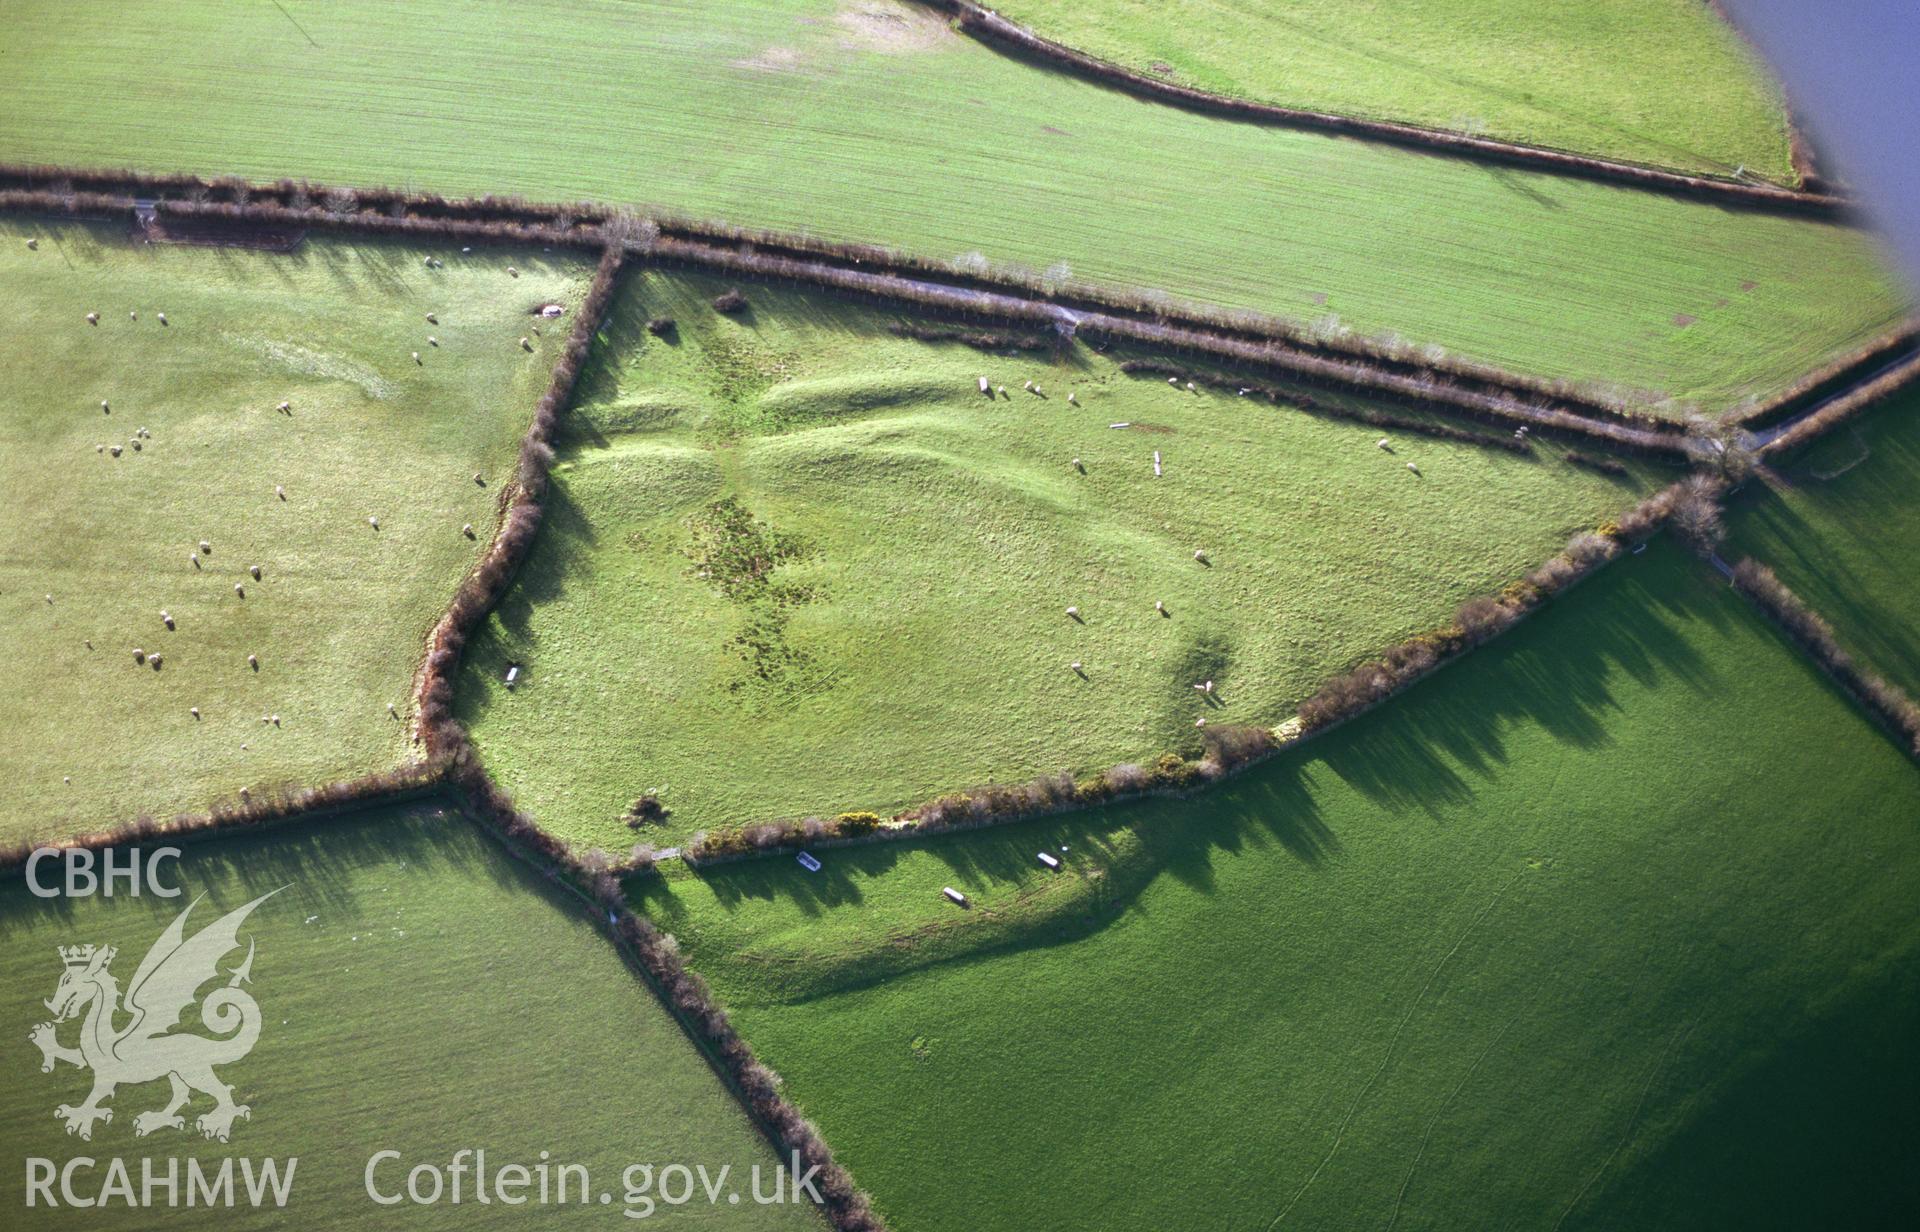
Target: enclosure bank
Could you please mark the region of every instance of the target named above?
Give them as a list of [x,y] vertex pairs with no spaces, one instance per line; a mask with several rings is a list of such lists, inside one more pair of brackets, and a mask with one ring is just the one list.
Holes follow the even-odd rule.
[[[132,1209],[186,1207],[285,1206],[290,1198],[298,1158],[255,1160],[247,1157],[221,1159],[217,1168],[194,1157],[142,1157],[135,1168],[120,1156],[102,1160],[80,1155],[60,1164],[48,1158],[26,1158],[25,1206],[82,1208],[122,1206]],[[235,1188],[237,1162],[240,1185]]]

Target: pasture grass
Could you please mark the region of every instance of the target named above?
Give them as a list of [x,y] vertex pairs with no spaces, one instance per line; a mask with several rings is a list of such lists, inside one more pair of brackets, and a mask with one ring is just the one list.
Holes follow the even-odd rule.
[[[1920,777],[1897,749],[1704,566],[1659,542],[1589,581],[1509,635],[1380,709],[1207,793],[920,841],[826,851],[817,876],[782,858],[636,880],[635,902],[676,935],[752,1044],[900,1230],[1152,1227],[1899,1227],[1920,1208],[1910,1168],[1920,1074],[1908,1042],[1920,1024]],[[940,898],[946,884],[972,896],[966,912]],[[1038,850],[1060,853],[1062,872],[1040,869]]]
[[1785,484],[1750,483],[1729,510],[1730,543],[1722,552],[1729,560],[1748,554],[1773,567],[1781,579],[1833,625],[1843,645],[1875,671],[1920,697],[1920,590],[1914,586],[1915,562],[1920,560],[1920,393],[1907,392],[1865,418],[1817,442],[1776,467]]
[[1392,0],[1364,5],[1338,0],[1261,4],[1240,0],[1110,0],[1089,4],[1057,0],[1014,0],[999,11],[1047,37],[1154,79],[1254,101],[1458,131],[1695,173],[1728,176],[1737,170],[1784,185],[1795,185],[1784,100],[1765,66],[1738,35],[1699,0],[1589,0],[1545,8],[1525,0]]
[[[38,839],[207,806],[219,797],[291,782],[309,784],[390,768],[406,758],[411,683],[429,630],[492,532],[500,488],[561,344],[564,322],[521,350],[540,303],[578,304],[590,269],[577,258],[516,249],[477,249],[473,255],[396,243],[314,238],[290,254],[132,243],[119,228],[0,219],[0,315],[12,340],[0,357],[0,623],[9,631],[6,687],[0,690],[0,839]],[[135,648],[164,657],[159,671],[134,661]]]
[[[11,1163],[0,1182],[10,1228],[191,1228],[237,1221],[290,1229],[520,1227],[536,1207],[477,1204],[469,1172],[460,1204],[376,1206],[362,1184],[369,1157],[382,1149],[402,1152],[379,1165],[375,1180],[382,1193],[400,1192],[416,1163],[445,1167],[458,1149],[485,1147],[490,1170],[507,1163],[585,1164],[596,1201],[537,1207],[539,1221],[600,1226],[622,1221],[622,1171],[629,1163],[728,1165],[744,1196],[740,1205],[660,1207],[646,1225],[727,1229],[819,1228],[823,1224],[804,1207],[756,1206],[746,1199],[749,1167],[772,1171],[774,1154],[688,1039],[572,896],[540,880],[451,809],[428,804],[382,808],[191,845],[159,875],[183,897],[35,899],[17,873],[0,885],[0,1011],[9,1025],[11,1075],[0,1096],[0,1140]],[[255,897],[279,888],[243,925],[240,948],[219,962],[224,975],[256,945],[248,989],[262,1009],[263,1028],[252,1053],[217,1070],[251,1111],[223,1145],[191,1130],[212,1099],[198,1094],[185,1111],[189,1128],[135,1136],[134,1115],[166,1103],[165,1082],[121,1086],[107,1104],[116,1114],[86,1142],[67,1136],[52,1109],[87,1096],[87,1076],[63,1063],[45,1075],[25,1033],[41,1021],[62,969],[55,945],[117,945],[112,969],[124,989],[161,930],[198,895],[188,934]],[[85,1154],[98,1162],[76,1175],[82,1195],[102,1182],[109,1157],[124,1160],[138,1192],[143,1160],[179,1159],[181,1206],[155,1209],[25,1207],[23,1158],[65,1161]],[[186,1208],[186,1159],[214,1172],[223,1160],[298,1157],[289,1205],[255,1214]],[[78,1024],[58,1028],[61,1043],[74,1046]],[[189,1010],[184,1028],[211,1034]],[[598,1205],[601,1189],[615,1194],[615,1206]]]
[[[854,809],[896,810],[946,791],[1065,770],[1081,773],[1201,745],[1196,723],[1275,725],[1326,678],[1407,635],[1443,623],[1463,599],[1498,588],[1651,490],[1652,471],[1614,479],[1568,466],[1551,445],[1527,455],[1392,431],[1328,418],[1227,391],[1177,389],[1086,349],[1011,355],[891,336],[888,315],[832,297],[749,284],[745,313],[723,317],[709,303],[728,283],[645,270],[624,282],[568,423],[547,520],[514,589],[468,653],[458,703],[493,773],[544,826],[575,841],[620,850],[639,838],[665,845],[709,826]],[[621,816],[642,792],[657,793],[673,817],[636,835]],[[676,318],[670,338],[649,336],[644,321]],[[1005,393],[980,395],[980,375]]]
[[936,259],[979,253],[989,260],[1384,336],[1390,334],[1526,373],[1605,384],[1624,396],[1721,408],[1767,392],[1894,322],[1905,298],[1862,231],[1183,111],[1017,61],[950,30],[938,13],[890,0],[534,4],[513,10],[475,0],[349,0],[237,6],[212,0],[86,8],[20,0],[0,28],[0,157],[10,161],[184,170],[558,199],[654,204],[688,215],[891,245]]

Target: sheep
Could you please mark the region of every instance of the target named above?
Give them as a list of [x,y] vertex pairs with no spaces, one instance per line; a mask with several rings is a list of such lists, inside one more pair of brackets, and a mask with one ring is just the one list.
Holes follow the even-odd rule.
[[1068,606],[1065,610],[1066,615],[1071,619],[1078,621],[1080,620],[1080,613],[1077,606]]
[[1207,563],[1209,559],[1208,553],[1203,550],[1196,550],[1193,554],[1193,558],[1196,562]]
[[71,776],[63,776],[63,783],[67,785],[71,785]]
[[117,458],[121,456],[123,451],[122,447],[116,444],[109,447],[109,452],[113,457]]
[[203,555],[211,555],[212,547],[209,541],[203,540],[198,543],[199,552]]
[[276,409],[281,413],[286,414],[290,413],[291,406],[289,400],[283,400],[278,405]]
[[270,716],[266,714],[262,714],[259,720],[263,726],[270,723]]
[[44,596],[45,602],[49,605],[53,605],[54,601],[53,595],[49,593]]
[[286,491],[283,485],[276,485],[275,490],[277,497],[282,501],[287,500]]
[[437,337],[429,334],[427,341],[431,347],[438,347],[439,345]]
[[89,312],[86,316],[86,320],[90,325],[97,326],[99,321],[99,314],[96,312]]
[[107,447],[103,444],[96,444],[95,448],[97,454],[103,454]]
[[148,664],[153,670],[157,671],[161,670],[163,663],[163,655],[159,653],[155,653],[148,656]]
[[1033,388],[1032,391],[1036,396],[1045,398],[1041,387],[1036,384]]
[[237,597],[244,600],[245,594],[244,584],[239,583],[234,584],[234,591]]
[[137,429],[136,436],[143,439],[151,439],[151,435],[150,430],[143,426]]
[[422,365],[421,357],[419,352],[413,351],[411,354],[411,358],[416,365]]
[[158,322],[164,326],[168,324],[168,318],[164,312],[159,312],[156,314]]
[[249,572],[252,578],[257,581],[261,579],[262,575],[262,568],[257,564],[249,565]]
[[997,396],[1003,399],[1008,397],[1005,386],[996,386]]
[[978,388],[980,393],[984,395],[991,395],[991,387],[988,379],[984,376],[978,377]]
[[508,276],[516,278],[519,276],[519,272],[516,267],[509,265],[506,272],[510,275]]
[[1190,392],[1197,392],[1195,383],[1190,380],[1185,383],[1185,389]]
[[475,531],[471,522],[463,525],[461,533],[466,537],[470,539],[475,539]]
[[100,404],[103,414],[110,414],[110,403],[106,400],[102,400]]
[[386,705],[386,709],[389,716],[397,717],[397,710],[395,704],[389,701]]
[[522,349],[531,352],[533,349],[530,339],[523,335],[519,340],[519,344]]
[[1206,716],[1202,716],[1197,718],[1194,725],[1197,728],[1205,728],[1208,722]]
[[425,319],[428,323],[438,325],[437,315],[432,312],[425,313]]
[[1178,378],[1174,376],[1169,376],[1167,380],[1168,385],[1177,387],[1178,383]]
[[250,668],[257,672],[259,669],[259,663],[256,655],[250,653],[247,657],[247,662]]
[[1074,457],[1071,464],[1074,470],[1080,473],[1084,474],[1086,469],[1081,458]]
[[1389,438],[1383,437],[1376,442],[1376,447],[1383,451],[1391,453],[1393,450]]
[[199,720],[201,717],[201,713],[200,708],[196,707],[190,707],[190,714],[195,720]]
[[1023,381],[1023,390],[1030,392],[1035,388],[1031,380]]
[[171,630],[175,628],[175,621],[165,609],[161,609],[159,615],[165,627]]
[[198,554],[190,554],[189,557],[190,564],[197,570],[202,567]]
[[1066,396],[1066,400],[1070,405],[1079,406],[1075,392],[1070,391]]
[[130,442],[132,448],[137,452],[141,451],[143,447],[137,435]]
[[480,472],[475,472],[472,478],[474,483],[478,486],[485,486],[484,474]]
[[142,648],[135,647],[132,652],[133,659],[136,664],[145,664],[147,655]]
[[461,250],[463,255],[470,255],[473,249],[469,246],[463,246]]
[[37,238],[27,238],[26,245],[30,251],[38,249],[38,242]]
[[1155,612],[1165,617],[1166,613],[1164,601],[1156,600],[1154,606]]
[[542,336],[542,331],[538,325],[531,325],[530,329],[533,336],[538,337]]
[[370,527],[377,531],[380,526],[378,518],[375,516],[369,516],[367,520]]
[[281,724],[281,720],[279,714],[274,714],[270,716],[270,721],[277,729]]
[[137,311],[130,311],[129,316],[131,321],[137,321],[138,317]]
[[1406,468],[1411,472],[1417,475],[1422,474],[1419,467],[1416,463],[1409,461],[1411,462],[1406,463]]
[[1075,661],[1070,664],[1070,670],[1076,674],[1084,676],[1083,665],[1080,661]]

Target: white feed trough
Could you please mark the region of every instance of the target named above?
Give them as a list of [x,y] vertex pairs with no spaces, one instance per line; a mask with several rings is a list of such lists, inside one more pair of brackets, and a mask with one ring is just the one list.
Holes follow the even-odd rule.
[[799,852],[796,857],[796,861],[805,869],[810,872],[819,872],[822,866],[820,861],[808,852]]
[[969,900],[965,894],[951,886],[943,887],[942,893],[947,899],[956,904],[964,907],[969,905]]
[[1050,869],[1056,870],[1060,868],[1061,861],[1056,857],[1046,852],[1037,853],[1037,858],[1041,864]]

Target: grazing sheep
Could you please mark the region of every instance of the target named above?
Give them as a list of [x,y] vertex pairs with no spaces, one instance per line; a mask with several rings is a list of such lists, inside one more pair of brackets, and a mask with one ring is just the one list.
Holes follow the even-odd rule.
[[368,523],[371,528],[378,530],[380,525],[377,517],[373,516],[369,516]]
[[432,312],[425,313],[425,320],[429,323],[438,325],[438,323],[436,314]]
[[419,352],[413,351],[410,356],[417,366],[421,364],[421,357]]
[[190,707],[190,713],[193,718],[197,720],[201,718],[201,710],[197,707]]
[[1171,386],[1177,387],[1178,383],[1178,377],[1171,376],[1167,378],[1167,383]]
[[1196,550],[1193,554],[1194,561],[1205,563],[1209,560],[1208,553],[1204,550]]
[[53,596],[49,593],[44,596],[45,600],[48,605],[52,605],[54,601]]
[[137,311],[130,311],[129,316],[131,321],[137,321],[138,317]]
[[1029,380],[1023,382],[1023,390],[1030,392],[1034,389],[1033,383]]
[[1165,606],[1163,601],[1156,600],[1154,606],[1155,611],[1163,616],[1166,614],[1165,610]]
[[141,451],[143,447],[138,437],[136,437],[131,439],[130,443],[135,452]]
[[518,269],[511,265],[507,267],[507,272],[509,276],[517,278],[519,275]]
[[245,595],[244,585],[237,582],[234,586],[234,591],[237,597],[244,599]]
[[1072,461],[1071,466],[1078,472],[1084,474],[1086,469],[1081,458],[1075,457]]
[[95,448],[97,454],[105,452],[106,448],[105,444],[96,444]]
[[163,663],[163,655],[158,652],[148,656],[148,665],[155,671],[161,670]]
[[1203,728],[1207,726],[1207,718],[1203,716],[1196,719],[1195,724],[1195,728]]
[[63,783],[71,786],[71,776],[63,776]]
[[190,554],[189,559],[194,568],[199,569],[201,568],[201,564],[198,554]]
[[472,250],[471,246],[463,246],[461,251],[463,255],[467,255],[471,254]]
[[1078,406],[1077,398],[1075,393],[1070,391],[1066,397],[1066,401],[1071,405]]
[[284,502],[287,498],[284,486],[276,484],[275,491],[278,498]]
[[262,575],[262,570],[259,565],[255,564],[249,566],[249,570],[250,574],[255,581],[260,580]]
[[1392,445],[1388,438],[1382,437],[1376,443],[1377,448],[1383,451],[1392,452]]
[[438,342],[437,337],[430,335],[427,340],[432,347],[438,347],[439,343]]
[[38,250],[38,242],[37,238],[30,238],[26,240],[26,245],[29,250]]
[[519,344],[523,350],[532,351],[533,349],[530,339],[524,336],[519,339]]
[[168,612],[163,608],[159,614],[164,625],[171,631],[175,626],[175,622]]
[[209,541],[201,540],[198,545],[200,553],[204,555],[210,555],[212,549]]
[[1409,462],[1405,465],[1409,471],[1417,475],[1421,474],[1419,466],[1413,462]]
[[391,716],[397,717],[397,710],[394,703],[388,702],[386,705],[387,713]]
[[259,671],[258,657],[250,653],[247,657],[247,661],[250,668],[255,671]]
[[123,451],[121,446],[116,444],[109,447],[109,453],[115,458],[120,457]]
[[531,332],[536,337],[542,336],[542,332],[537,324],[532,326],[530,326]]
[[164,312],[157,312],[157,321],[164,326],[168,324],[168,318]]
[[274,714],[269,717],[271,722],[275,727],[279,727],[281,724],[280,715]]
[[270,716],[266,714],[262,714],[259,721],[264,725],[270,724]]
[[1075,661],[1070,664],[1070,670],[1077,674],[1084,674],[1083,669],[1083,664],[1079,661]]
[[283,400],[276,408],[280,413],[290,413],[290,401]]
[[102,400],[101,404],[101,408],[104,414],[110,414],[110,403],[106,400]]
[[91,325],[97,326],[99,319],[99,314],[96,312],[89,312],[86,316],[87,322]]
[[991,395],[991,387],[988,379],[984,376],[978,377],[978,384],[979,392],[984,395]]
[[1008,396],[1004,386],[996,386],[997,395],[1001,398],[1005,398]]
[[462,526],[462,534],[469,539],[475,538],[475,532],[471,522]]
[[479,486],[485,486],[485,481],[482,472],[475,472],[473,476],[473,482]]
[[144,427],[140,427],[137,431],[135,435],[143,439],[150,439],[151,435],[150,430]]
[[1079,609],[1075,606],[1068,606],[1065,610],[1067,616],[1072,619],[1078,621],[1080,617]]
[[132,652],[133,658],[136,664],[144,664],[146,661],[146,655],[143,649],[135,647]]

